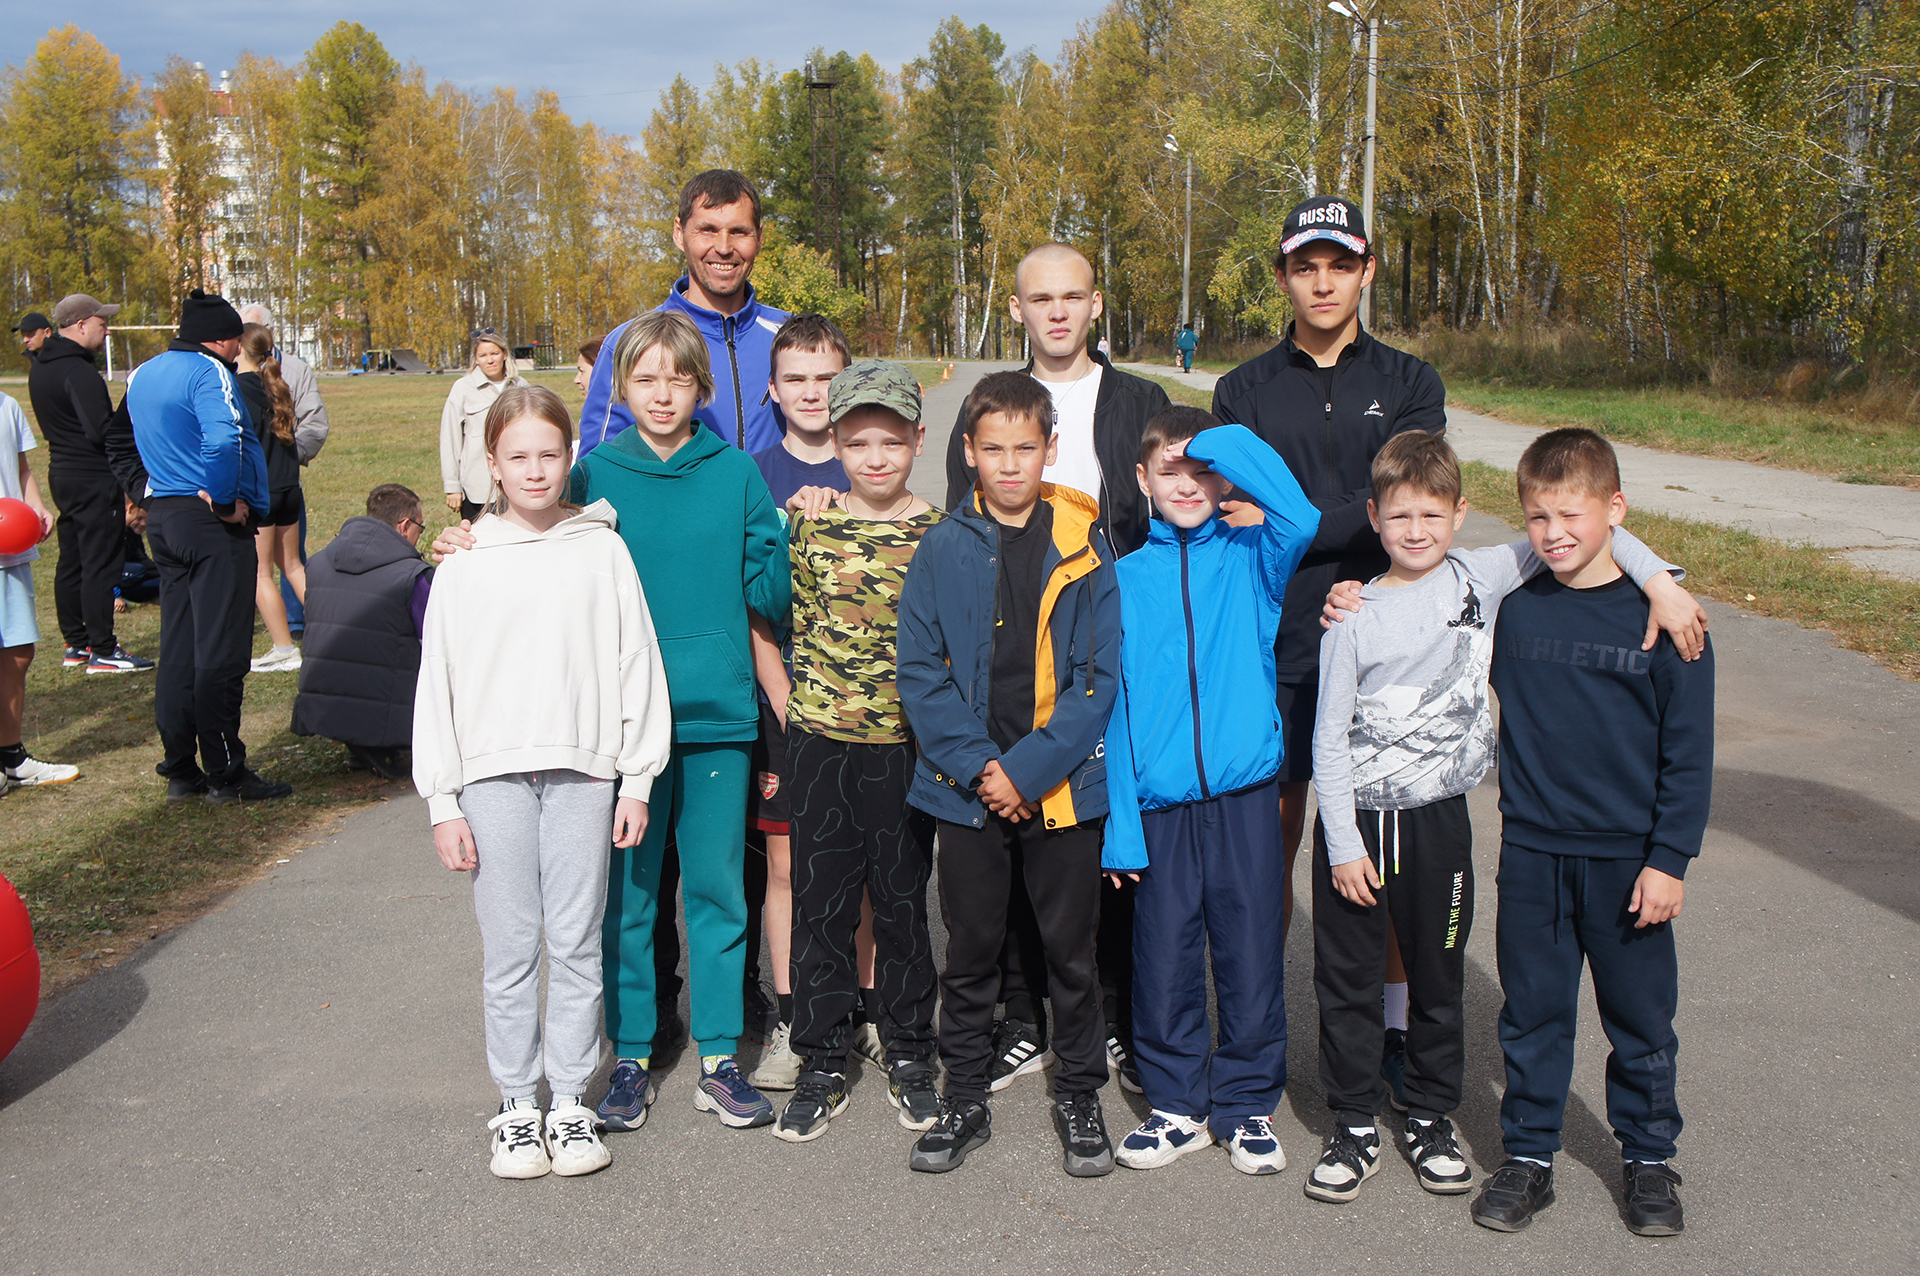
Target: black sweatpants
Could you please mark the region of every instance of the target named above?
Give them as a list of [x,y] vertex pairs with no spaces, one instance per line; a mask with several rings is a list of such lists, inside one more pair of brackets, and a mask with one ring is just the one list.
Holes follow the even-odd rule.
[[251,654],[257,560],[254,531],[244,524],[225,523],[198,497],[169,497],[150,500],[148,534],[159,576],[162,626],[155,690],[155,717],[165,756],[157,771],[168,778],[196,778],[203,772],[217,785],[235,782],[245,765],[245,747],[239,737],[243,686]]
[[990,814],[982,828],[939,821],[940,902],[948,935],[947,961],[941,977],[940,1052],[948,1072],[947,1095],[984,1102],[988,1096],[993,1010],[1000,996],[1000,962],[1008,925],[1009,886],[1017,866],[1024,879],[1042,943],[1053,1012],[1052,1045],[1056,1058],[1053,1088],[1056,1098],[1097,1090],[1107,1081],[1104,1026],[1095,963],[1095,936],[1101,899],[1100,830],[1096,823],[1049,830],[1038,818],[1015,823]]
[[[1007,1006],[1008,1018],[1025,1018],[1040,1027],[1042,1043],[1048,1038],[1044,1000],[1048,995],[1044,949],[1023,878],[1017,873],[1010,877],[1008,926],[1001,957],[1001,999]],[[1132,945],[1134,882],[1123,877],[1121,887],[1102,889],[1096,940],[1096,955],[1103,1013],[1108,1034],[1117,1037],[1130,1054],[1132,1050]]]
[[121,487],[112,476],[49,474],[48,489],[59,511],[56,528],[59,558],[53,582],[58,623],[67,646],[93,648],[107,654],[114,650],[114,590],[122,577],[126,522]]
[[1500,1122],[1507,1156],[1551,1161],[1560,1144],[1572,1072],[1583,960],[1590,969],[1601,1023],[1612,1047],[1606,1067],[1606,1115],[1626,1159],[1661,1162],[1673,1155],[1682,1124],[1676,1093],[1677,958],[1671,921],[1638,929],[1628,905],[1644,860],[1560,856],[1507,845],[1502,846],[1498,876],[1497,959],[1504,1000],[1498,1030],[1507,1068]]
[[1383,882],[1372,907],[1353,904],[1333,888],[1324,827],[1316,817],[1313,838],[1315,982],[1320,1008],[1320,1070],[1329,1106],[1343,1125],[1370,1126],[1388,1099],[1380,1072],[1383,1042],[1382,990],[1390,933],[1396,934],[1407,973],[1409,1005],[1406,1040],[1405,1095],[1411,1115],[1427,1121],[1452,1112],[1461,1101],[1464,1058],[1463,996],[1465,952],[1473,915],[1472,828],[1464,794],[1431,804],[1397,811],[1356,811],[1360,837]]
[[931,1060],[934,1049],[933,1016],[936,982],[925,900],[932,864],[933,819],[906,803],[916,757],[911,743],[873,744],[839,741],[790,725],[788,735],[793,910],[791,974],[794,999],[792,1045],[810,1070],[844,1072],[849,1048],[847,1024],[860,996],[855,940],[864,890],[872,902],[877,997],[885,1020],[881,1027],[889,1062]]

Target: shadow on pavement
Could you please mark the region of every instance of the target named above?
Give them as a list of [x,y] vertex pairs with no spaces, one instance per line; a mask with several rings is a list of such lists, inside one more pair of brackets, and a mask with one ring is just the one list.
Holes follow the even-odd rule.
[[173,940],[172,934],[154,940],[120,964],[88,979],[50,1003],[42,1005],[26,1035],[0,1065],[0,1111],[8,1107],[88,1057],[119,1034],[136,1017],[148,999],[149,987],[141,968]]
[[1920,876],[1913,871],[1920,858],[1920,820],[1857,792],[1810,779],[1720,768],[1714,775],[1712,827],[1734,835],[1911,920],[1920,921]]

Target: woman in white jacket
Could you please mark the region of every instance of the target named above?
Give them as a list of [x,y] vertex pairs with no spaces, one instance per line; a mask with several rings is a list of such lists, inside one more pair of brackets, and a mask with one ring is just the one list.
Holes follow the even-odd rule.
[[[507,1178],[589,1174],[611,1159],[581,1098],[598,1063],[603,1009],[601,937],[610,859],[609,845],[634,847],[644,834],[651,786],[668,761],[672,725],[666,678],[638,575],[606,501],[581,509],[565,504],[573,426],[558,396],[543,387],[521,386],[503,391],[484,422],[485,459],[498,496],[472,530],[473,551],[450,557],[436,575],[426,616],[414,721],[414,782],[429,804],[436,849],[447,869],[470,872],[483,943],[483,999],[488,1063],[503,1099],[491,1123],[491,1172]],[[538,1007],[542,935],[550,967],[544,1031]],[[535,1092],[543,1072],[554,1098],[543,1123]]]
[[472,365],[451,387],[443,409],[440,426],[440,460],[447,507],[470,521],[478,518],[487,500],[491,485],[485,438],[485,423],[489,412],[505,390],[530,384],[518,375],[515,362],[504,337],[490,327],[477,330],[472,336]]

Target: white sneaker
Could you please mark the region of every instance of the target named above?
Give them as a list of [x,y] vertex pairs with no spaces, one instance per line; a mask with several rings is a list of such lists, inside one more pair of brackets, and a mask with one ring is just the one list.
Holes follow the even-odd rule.
[[515,1179],[537,1178],[547,1174],[554,1168],[543,1137],[541,1112],[535,1107],[507,1107],[489,1121],[488,1128],[494,1132],[490,1170],[497,1177]]
[[1188,1153],[1211,1145],[1215,1142],[1206,1119],[1164,1112],[1155,1108],[1143,1124],[1124,1138],[1115,1152],[1115,1158],[1121,1165],[1140,1170],[1162,1167]]
[[283,651],[276,648],[260,657],[253,659],[250,665],[250,671],[256,673],[284,672],[297,671],[301,668],[303,661],[301,649],[296,646]]
[[595,1130],[596,1116],[592,1110],[578,1103],[556,1108],[545,1117],[546,1138],[553,1173],[562,1176],[581,1176],[606,1167],[611,1161],[611,1154]]
[[1252,1117],[1241,1121],[1235,1128],[1228,1142],[1230,1162],[1234,1169],[1249,1175],[1264,1175],[1278,1173],[1286,1168],[1286,1158],[1272,1129],[1270,1118]]
[[1310,1173],[1303,1189],[1307,1197],[1339,1204],[1351,1200],[1358,1194],[1362,1184],[1378,1170],[1381,1146],[1377,1128],[1358,1135],[1345,1125],[1336,1125],[1334,1132],[1328,1137],[1322,1157]]
[[852,1050],[876,1067],[883,1069],[887,1068],[885,1048],[878,1027],[870,1021],[860,1025],[854,1030],[851,1043]]
[[28,756],[19,766],[4,768],[4,783],[0,783],[0,791],[8,784],[21,787],[60,784],[70,782],[78,778],[80,771],[76,765],[48,763]]
[[767,1047],[748,1081],[759,1090],[792,1091],[795,1087],[804,1062],[791,1048],[790,1026],[785,1023],[778,1023]]

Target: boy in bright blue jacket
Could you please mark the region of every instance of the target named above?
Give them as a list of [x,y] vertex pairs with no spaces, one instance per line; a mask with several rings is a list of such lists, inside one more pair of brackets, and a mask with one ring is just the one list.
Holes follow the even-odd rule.
[[[1137,478],[1158,513],[1146,545],[1118,562],[1122,612],[1122,693],[1106,732],[1109,805],[1103,868],[1137,876],[1133,994],[1136,1059],[1152,1113],[1116,1150],[1117,1161],[1134,1169],[1153,1169],[1218,1140],[1228,1144],[1232,1166],[1248,1174],[1277,1173],[1286,1162],[1269,1122],[1285,1083],[1284,929],[1276,917],[1284,889],[1276,779],[1282,759],[1281,730],[1274,714],[1275,642],[1286,585],[1318,527],[1319,515],[1277,453],[1250,431],[1186,406],[1157,414],[1146,426]],[[1216,517],[1229,491],[1261,508],[1264,524],[1235,528]],[[1209,944],[1219,1010],[1220,1041],[1210,1060],[1206,981]]]
[[948,1072],[940,1117],[915,1146],[908,1165],[922,1172],[950,1171],[990,1135],[989,1093],[993,1021],[1012,880],[1020,874],[1040,929],[1055,1019],[1054,1121],[1067,1174],[1090,1178],[1112,1171],[1114,1159],[1097,1093],[1109,1075],[1094,945],[1100,904],[1100,823],[1107,801],[1101,737],[1117,694],[1120,628],[1117,591],[1093,497],[1041,481],[1055,450],[1052,398],[1045,386],[1023,373],[991,373],[971,391],[962,415],[967,463],[979,473],[973,493],[922,538],[901,591],[897,683],[920,754],[908,802],[937,817],[940,894],[949,947],[941,981],[939,1047]]

